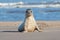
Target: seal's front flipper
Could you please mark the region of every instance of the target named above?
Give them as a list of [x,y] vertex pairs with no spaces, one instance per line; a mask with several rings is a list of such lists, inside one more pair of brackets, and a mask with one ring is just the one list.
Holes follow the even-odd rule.
[[24,30],[24,26],[23,22],[20,26],[19,24],[18,30],[19,32],[23,32]]
[[36,24],[36,29],[38,32],[42,32],[44,30],[40,30],[38,26]]
[[25,30],[22,30],[18,29],[19,32],[23,32]]

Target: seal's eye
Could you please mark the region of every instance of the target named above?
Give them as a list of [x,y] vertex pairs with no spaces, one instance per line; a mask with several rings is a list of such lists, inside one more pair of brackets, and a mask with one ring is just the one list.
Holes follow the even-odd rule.
[[32,11],[31,12],[32,14]]
[[28,12],[27,10],[26,13]]

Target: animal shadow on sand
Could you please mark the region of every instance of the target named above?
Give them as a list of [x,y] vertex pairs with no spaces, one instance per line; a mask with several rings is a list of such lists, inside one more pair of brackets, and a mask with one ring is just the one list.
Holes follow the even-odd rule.
[[1,32],[19,32],[17,31],[0,31]]

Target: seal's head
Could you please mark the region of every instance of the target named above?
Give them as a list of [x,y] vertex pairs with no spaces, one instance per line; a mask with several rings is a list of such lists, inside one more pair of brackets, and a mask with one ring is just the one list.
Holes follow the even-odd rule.
[[32,10],[31,9],[27,9],[26,12],[26,16],[29,17],[32,15]]

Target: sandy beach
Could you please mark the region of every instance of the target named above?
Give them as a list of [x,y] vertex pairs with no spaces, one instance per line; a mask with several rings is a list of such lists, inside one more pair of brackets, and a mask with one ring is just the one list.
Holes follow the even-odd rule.
[[[12,29],[10,30],[15,29],[17,30],[18,26],[24,21],[2,21],[4,22],[0,21],[0,30],[7,30]],[[52,28],[56,28],[56,27],[60,28],[60,21],[36,21],[39,27],[39,28],[43,28],[44,29],[52,27]]]
[[[38,25],[40,24],[44,25],[48,25],[48,27],[54,27],[52,26],[56,27],[54,26],[60,26],[60,21],[36,21]],[[16,26],[20,25],[23,21],[0,21],[0,26]]]
[[18,32],[17,27],[18,29],[18,26],[23,22],[21,21],[12,22],[6,21],[8,22],[0,22],[0,40],[60,40],[60,21],[37,21],[37,23],[40,28],[41,25],[43,29],[44,28],[43,32],[36,32],[38,31],[32,32],[26,32],[28,33],[24,32]]
[[[60,21],[36,21],[39,27],[45,27],[43,28],[50,27],[60,27]],[[0,21],[0,29],[4,27],[4,28],[6,27],[9,28],[7,27],[11,28],[10,27],[14,28],[12,27],[17,27],[24,21]]]

